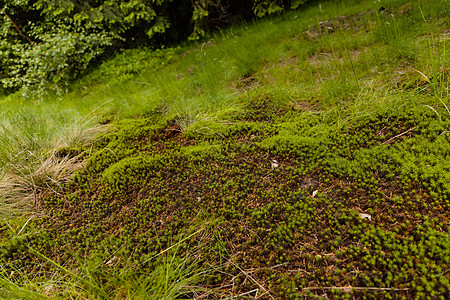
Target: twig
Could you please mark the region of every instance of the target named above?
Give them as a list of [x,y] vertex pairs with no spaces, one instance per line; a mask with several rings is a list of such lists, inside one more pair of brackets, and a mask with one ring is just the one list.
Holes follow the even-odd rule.
[[384,142],[381,144],[385,144],[389,143],[395,139],[402,136],[415,129],[417,127],[412,127],[414,128],[411,128],[404,132],[395,136]]
[[[270,267],[267,267],[267,269],[273,270],[277,268],[285,266],[290,264],[289,262],[285,262],[285,263],[278,264]],[[260,270],[262,269],[255,269],[253,270],[247,271],[248,274],[251,274]],[[264,269],[266,268],[261,268]]]
[[236,264],[233,261],[229,260],[229,262],[242,272],[245,276],[259,286],[264,292],[268,294],[271,299],[275,300],[275,298],[259,283],[252,277],[243,270]]
[[255,296],[255,298],[258,293],[258,289],[255,289],[238,295],[237,296],[233,296],[231,299],[244,296],[250,294],[254,292],[256,292]]
[[35,43],[28,37],[24,34],[23,33],[12,19],[5,11],[3,11],[4,15],[8,18],[15,28],[18,33],[32,45],[35,46]]
[[289,264],[289,262],[284,262],[286,263],[280,263],[282,264],[275,265],[271,267],[268,268],[272,270],[273,270],[279,267],[285,266]]
[[359,290],[368,290],[387,291],[406,291],[410,289],[406,288],[401,289],[395,288],[386,288],[366,287],[357,287],[348,286],[344,287],[306,287],[302,289],[305,290],[333,290],[333,289],[346,291]]

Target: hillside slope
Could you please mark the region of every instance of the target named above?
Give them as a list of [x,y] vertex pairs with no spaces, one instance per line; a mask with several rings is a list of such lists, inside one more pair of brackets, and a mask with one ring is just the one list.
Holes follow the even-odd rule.
[[196,47],[164,50],[132,65],[133,59],[146,55],[138,52],[108,62],[75,86],[66,99],[81,95],[89,106],[101,97],[112,99],[98,121],[110,126],[87,144],[59,148],[52,154],[56,161],[75,160],[83,164],[67,182],[45,181],[35,188],[37,215],[8,220],[0,232],[2,269],[0,296],[83,298],[200,298],[217,299],[235,297],[244,299],[361,298],[377,299],[448,298],[450,294],[450,112],[449,108],[450,56],[448,52],[449,6],[443,1],[368,1],[353,5],[327,2],[243,28],[233,28]]

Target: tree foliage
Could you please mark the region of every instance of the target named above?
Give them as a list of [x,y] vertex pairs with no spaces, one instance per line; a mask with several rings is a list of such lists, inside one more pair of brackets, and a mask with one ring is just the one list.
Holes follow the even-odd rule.
[[204,37],[210,30],[228,25],[236,17],[246,19],[277,13],[286,9],[294,9],[308,0],[247,0],[243,1],[233,0],[100,0],[0,0],[0,79],[3,87],[12,90],[21,89],[25,96],[43,95],[50,90],[58,92],[85,69],[94,60],[106,51],[113,52],[120,48],[145,46],[172,43],[185,39],[198,39]]

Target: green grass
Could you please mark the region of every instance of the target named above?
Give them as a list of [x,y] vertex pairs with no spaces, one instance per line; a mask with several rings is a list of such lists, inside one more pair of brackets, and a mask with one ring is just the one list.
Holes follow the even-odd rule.
[[450,197],[449,133],[450,119],[448,28],[449,7],[446,1],[326,1],[242,27],[236,27],[216,33],[203,42],[153,52],[146,49],[127,51],[104,63],[68,87],[64,93],[36,103],[25,102],[17,93],[0,99],[4,109],[0,119],[0,162],[1,172],[0,217],[6,221],[0,231],[1,286],[0,297],[37,298],[160,298],[231,297],[279,299],[313,298],[324,294],[331,298],[447,298],[450,287],[448,274],[450,243],[449,221]]
[[[168,248],[143,262],[137,266],[121,260],[113,253],[103,257],[80,257],[75,255],[70,259],[74,262],[69,270],[66,265],[57,262],[37,251],[31,247],[27,247],[27,251],[39,265],[33,272],[24,271],[15,267],[13,261],[2,261],[2,267],[0,271],[0,297],[7,299],[51,299],[53,294],[65,299],[93,298],[110,299],[124,298],[129,299],[142,299],[151,297],[157,299],[172,299],[181,297],[185,295],[195,295],[203,290],[195,285],[204,279],[212,266],[202,266],[198,258],[203,250],[207,245],[212,235],[207,228],[208,224],[202,224],[199,229],[186,236],[180,236],[178,241]],[[11,244],[21,244],[16,240],[22,240],[26,238],[22,232],[26,228],[26,223],[18,233],[7,223],[12,235]],[[183,253],[182,257],[178,256],[180,249],[193,239],[197,244],[190,243],[191,248]],[[155,266],[151,271],[147,270],[149,264]]]

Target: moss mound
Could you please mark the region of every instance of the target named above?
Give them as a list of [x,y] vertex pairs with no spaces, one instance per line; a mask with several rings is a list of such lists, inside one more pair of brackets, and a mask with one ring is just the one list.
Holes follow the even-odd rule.
[[[450,123],[450,119],[441,119],[419,106],[357,118],[348,127],[330,126],[324,129],[322,116],[302,113],[292,109],[277,117],[257,123],[247,121],[221,126],[221,133],[211,136],[184,134],[173,129],[174,120],[151,118],[118,123],[115,130],[100,138],[94,146],[85,169],[77,174],[71,186],[43,197],[43,204],[48,215],[36,224],[43,232],[31,240],[32,247],[64,263],[70,255],[102,256],[106,252],[139,265],[170,245],[174,237],[191,229],[193,220],[214,220],[215,239],[211,239],[210,248],[202,253],[202,260],[213,262],[223,261],[221,267],[210,275],[204,285],[226,293],[230,280],[234,285],[232,294],[250,292],[257,284],[244,275],[243,269],[278,298],[293,298],[325,294],[335,297],[404,298],[431,296],[445,298],[450,288],[447,270],[450,256],[450,235],[448,219],[450,188],[449,171],[450,137],[444,130]],[[2,256],[18,258],[28,251],[16,242]]]

